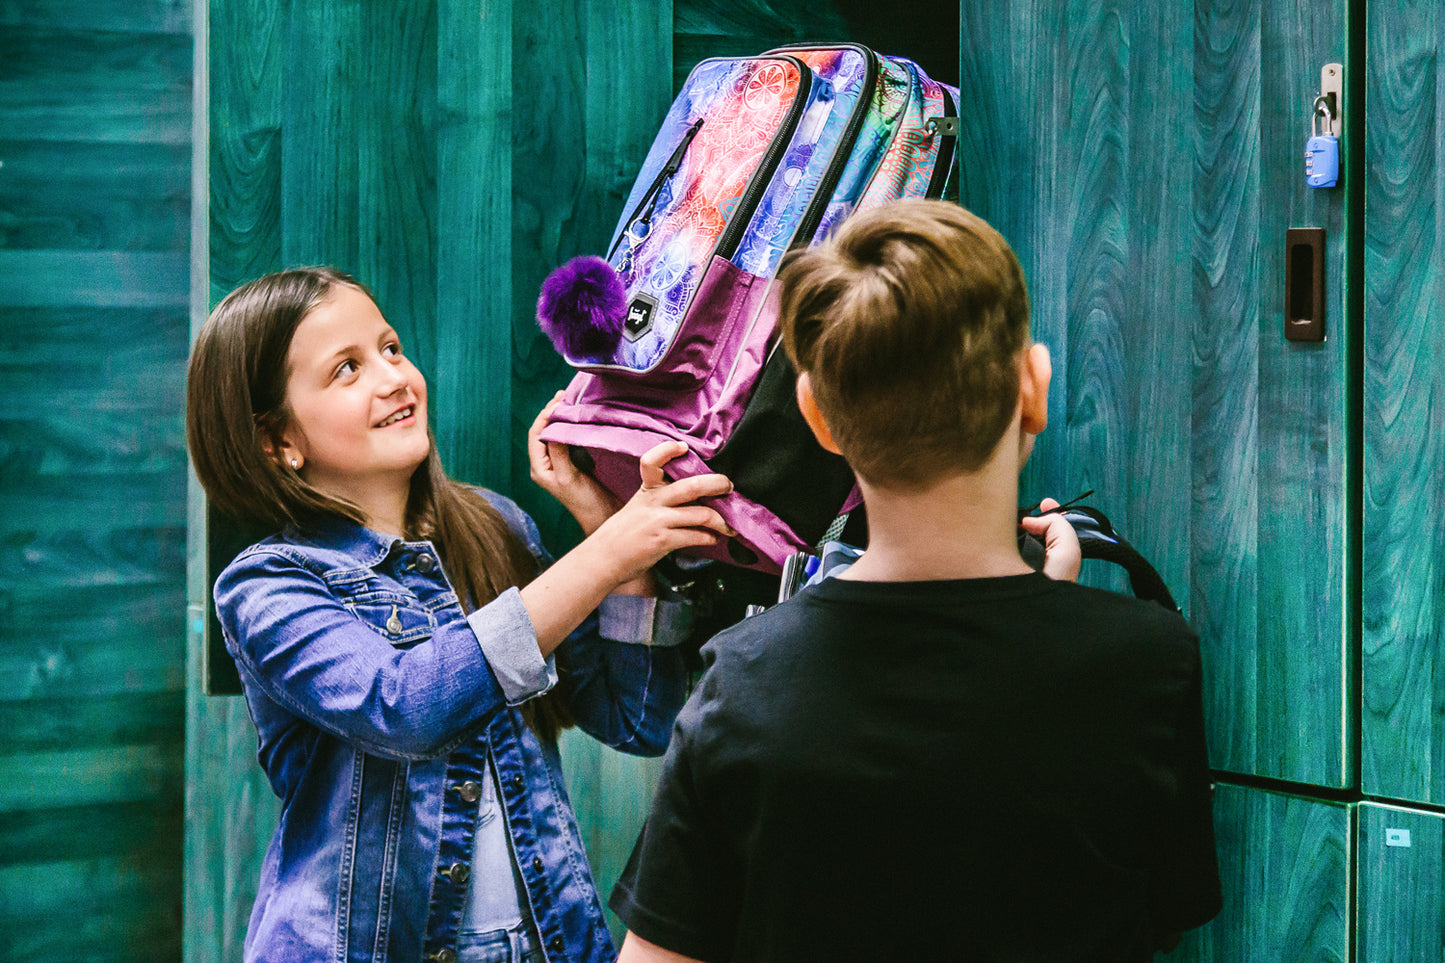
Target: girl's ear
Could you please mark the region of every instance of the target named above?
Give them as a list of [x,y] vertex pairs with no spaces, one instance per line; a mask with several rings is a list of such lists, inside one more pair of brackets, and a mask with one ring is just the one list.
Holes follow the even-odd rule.
[[796,398],[802,415],[819,444],[826,450],[836,454],[841,453],[818,407],[811,388],[810,378],[807,372],[803,372],[798,377],[796,385]]
[[1020,387],[1021,427],[1027,434],[1036,435],[1046,429],[1048,417],[1048,390],[1051,379],[1051,360],[1047,347],[1035,342],[1026,350],[1021,367]]
[[271,460],[284,467],[290,467],[293,471],[299,470],[304,462],[304,458],[297,446],[272,426],[258,420],[258,440],[263,451]]

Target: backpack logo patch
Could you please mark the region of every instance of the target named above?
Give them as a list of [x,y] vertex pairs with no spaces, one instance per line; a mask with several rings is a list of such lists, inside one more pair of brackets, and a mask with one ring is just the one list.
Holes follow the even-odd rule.
[[651,328],[653,316],[657,303],[655,299],[643,294],[637,294],[630,303],[624,325],[624,334],[629,341],[635,341]]

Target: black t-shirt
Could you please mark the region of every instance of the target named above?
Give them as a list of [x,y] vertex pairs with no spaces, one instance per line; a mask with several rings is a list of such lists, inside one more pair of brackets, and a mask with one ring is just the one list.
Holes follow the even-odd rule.
[[610,904],[630,929],[656,945],[708,961],[828,960],[1149,961],[1158,934],[1195,927],[1215,915],[1220,904],[1203,730],[1197,637],[1181,618],[1152,603],[1033,575],[906,584],[829,580],[723,633],[704,649],[712,663],[679,718],[649,818]]

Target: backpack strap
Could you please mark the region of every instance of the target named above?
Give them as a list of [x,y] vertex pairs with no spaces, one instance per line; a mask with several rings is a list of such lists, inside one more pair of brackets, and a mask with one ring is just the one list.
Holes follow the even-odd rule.
[[1164,581],[1152,564],[1125,539],[1115,531],[1108,518],[1102,512],[1087,506],[1073,505],[1062,510],[1062,514],[1073,527],[1079,539],[1082,557],[1100,559],[1120,565],[1128,574],[1132,591],[1137,598],[1156,602],[1175,613],[1181,611]]

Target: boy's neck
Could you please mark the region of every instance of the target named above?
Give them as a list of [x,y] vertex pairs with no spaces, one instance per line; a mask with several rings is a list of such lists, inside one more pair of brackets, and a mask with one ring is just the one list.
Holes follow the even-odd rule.
[[868,514],[868,549],[861,558],[840,576],[846,579],[874,581],[925,581],[995,577],[1024,574],[1034,571],[1019,555],[1017,537],[1018,459],[994,457],[976,472],[949,475],[918,491],[880,488],[859,480]]

